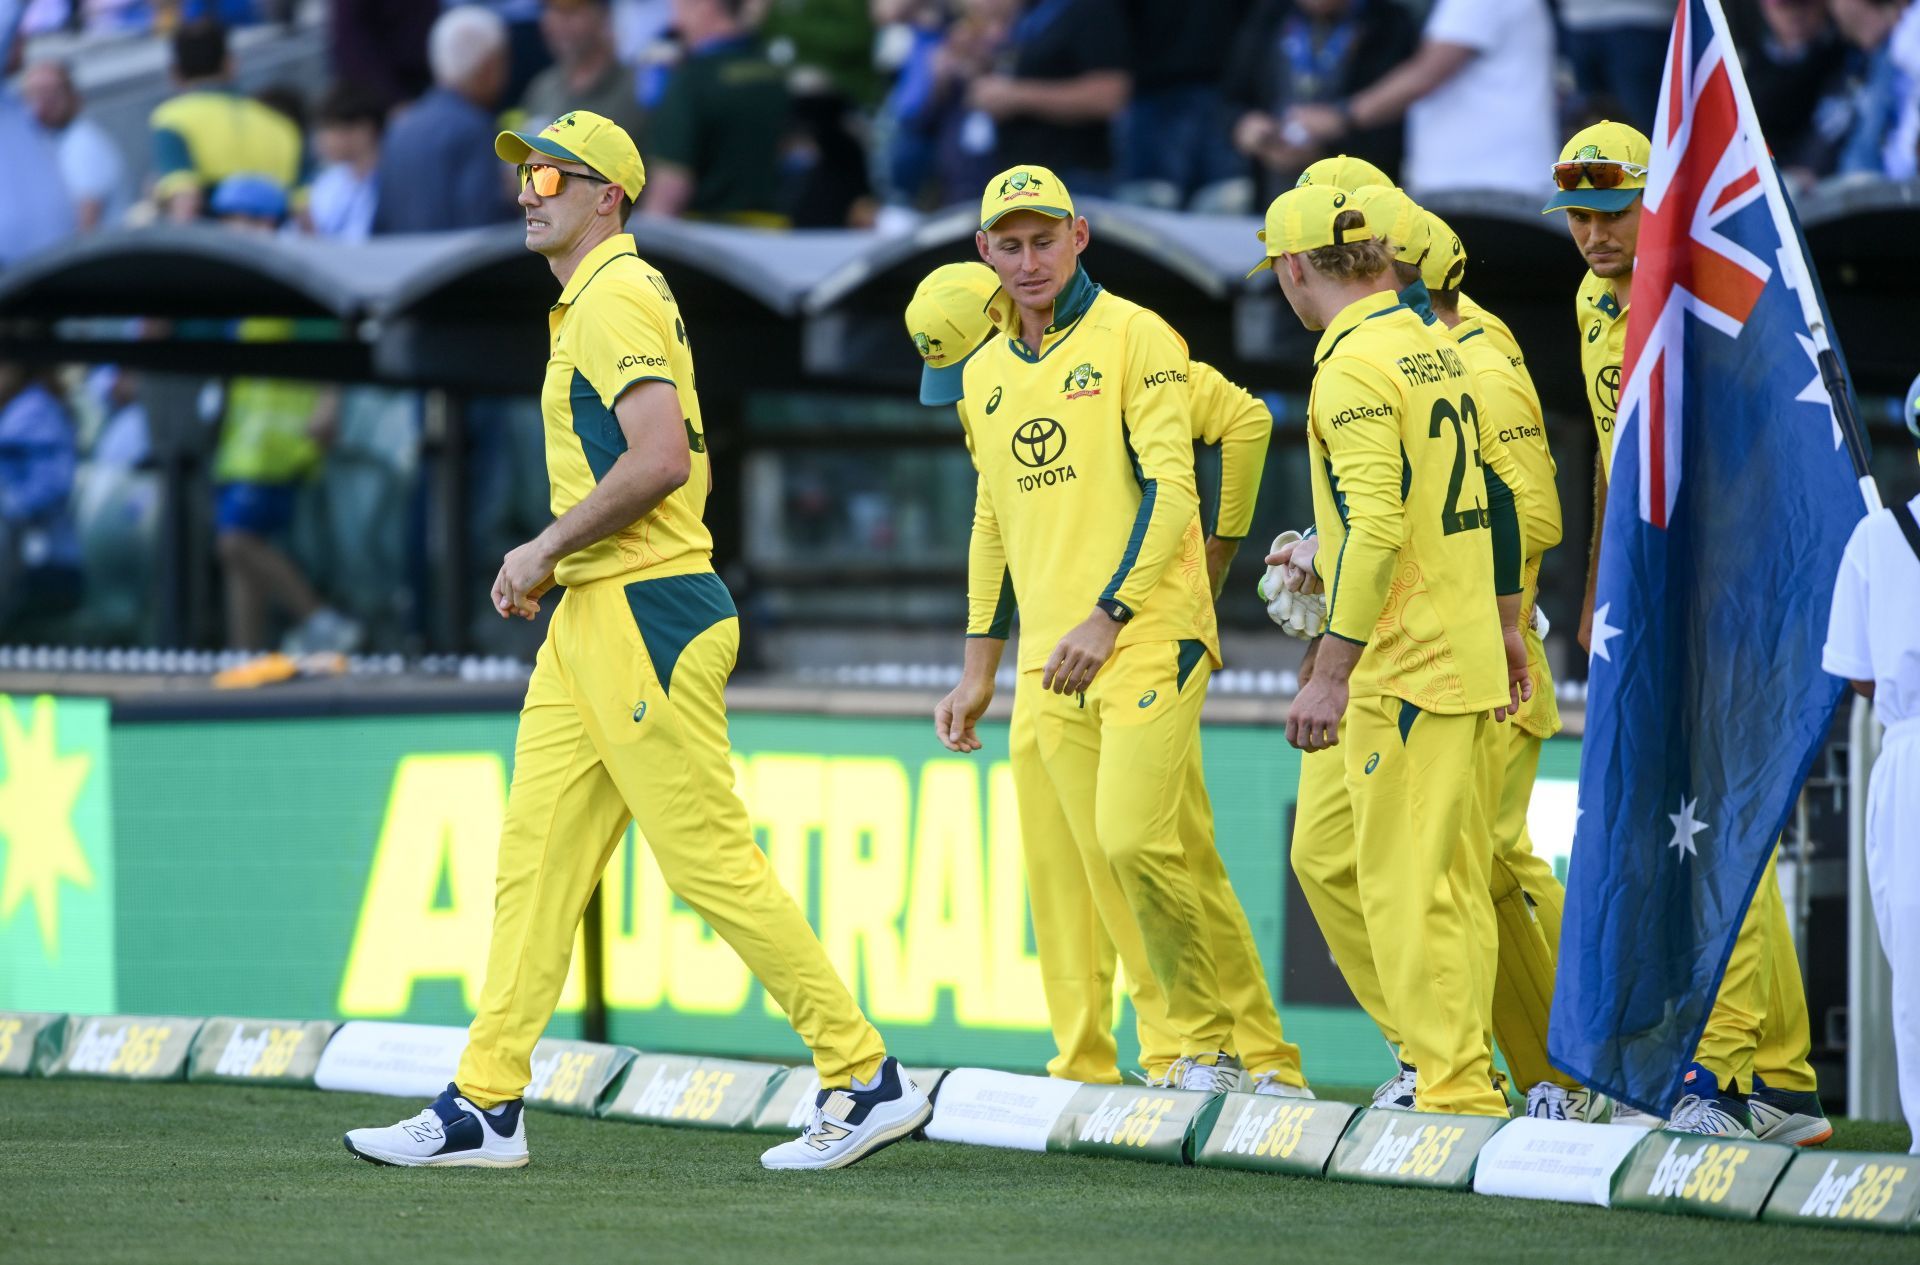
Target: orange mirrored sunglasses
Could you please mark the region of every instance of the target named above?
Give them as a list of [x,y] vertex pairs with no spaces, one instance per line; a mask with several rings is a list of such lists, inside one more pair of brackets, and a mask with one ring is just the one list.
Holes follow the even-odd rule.
[[518,166],[519,184],[524,190],[530,183],[538,197],[553,197],[559,194],[567,179],[584,180],[604,184],[612,183],[606,178],[593,174],[564,171],[550,164],[538,163],[523,163]]
[[1560,190],[1571,191],[1580,188],[1583,180],[1593,189],[1608,190],[1619,187],[1629,176],[1638,177],[1647,175],[1648,168],[1635,162],[1609,161],[1579,161],[1555,163],[1553,170],[1555,182]]

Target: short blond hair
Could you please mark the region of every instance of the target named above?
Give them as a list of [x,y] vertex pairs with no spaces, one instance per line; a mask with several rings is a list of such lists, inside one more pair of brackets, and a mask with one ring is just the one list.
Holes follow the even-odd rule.
[[[1322,247],[1307,252],[1306,258],[1317,273],[1337,281],[1370,280],[1384,273],[1393,259],[1391,244],[1384,239],[1375,237],[1341,244]],[[1344,210],[1335,218],[1334,227],[1336,237],[1350,230],[1366,227],[1365,216],[1357,210]]]

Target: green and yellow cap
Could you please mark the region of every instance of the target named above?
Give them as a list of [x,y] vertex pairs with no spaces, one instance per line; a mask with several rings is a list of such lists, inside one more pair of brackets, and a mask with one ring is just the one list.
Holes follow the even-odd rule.
[[1317,160],[1302,171],[1296,183],[1296,187],[1315,185],[1332,187],[1350,192],[1362,186],[1375,185],[1394,187],[1395,182],[1379,167],[1361,158],[1340,154]]
[[515,165],[526,163],[533,154],[580,163],[619,186],[630,199],[637,200],[646,182],[644,166],[634,142],[625,129],[604,116],[585,110],[575,110],[559,116],[536,134],[507,131],[496,136],[495,151],[500,158]]
[[924,363],[919,398],[924,405],[954,404],[963,397],[962,375],[965,362],[992,338],[1010,308],[994,271],[985,264],[972,262],[944,265],[929,273],[918,285],[905,311],[906,328]]
[[1424,211],[1399,189],[1383,185],[1367,185],[1350,191],[1354,204],[1360,209],[1377,236],[1386,239],[1391,246],[1396,260],[1419,268],[1430,246],[1429,230]]
[[1374,231],[1364,223],[1342,230],[1334,226],[1343,212],[1360,210],[1351,194],[1344,190],[1326,185],[1305,185],[1284,192],[1271,203],[1265,215],[1265,228],[1255,235],[1266,244],[1267,255],[1248,272],[1247,277],[1272,266],[1273,258],[1282,253],[1297,254],[1325,247],[1374,239]]
[[988,181],[982,196],[979,221],[981,229],[989,229],[1003,216],[1014,211],[1029,210],[1054,218],[1071,220],[1075,215],[1072,199],[1063,181],[1045,166],[1022,165],[1000,172]]
[[1437,215],[1423,209],[1422,213],[1427,221],[1429,248],[1420,265],[1422,280],[1429,291],[1456,290],[1463,286],[1467,255],[1460,237]]
[[1646,187],[1651,145],[1647,137],[1628,124],[1603,120],[1579,131],[1567,142],[1552,172],[1557,191],[1542,209],[1543,214],[1571,208],[1602,212],[1617,212],[1627,209]]

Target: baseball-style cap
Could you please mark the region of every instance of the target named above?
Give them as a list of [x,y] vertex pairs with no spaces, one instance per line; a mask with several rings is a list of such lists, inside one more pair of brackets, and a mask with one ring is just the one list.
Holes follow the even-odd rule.
[[1350,191],[1354,205],[1359,208],[1376,235],[1387,240],[1393,249],[1395,260],[1418,267],[1429,250],[1429,230],[1424,211],[1399,189],[1382,185],[1367,185]]
[[625,129],[604,116],[585,110],[577,110],[561,115],[536,134],[507,131],[496,136],[495,151],[500,158],[515,165],[527,162],[533,153],[582,164],[619,186],[630,199],[637,200],[646,182],[644,166],[634,142]]
[[1552,172],[1557,191],[1542,209],[1542,214],[1572,208],[1603,212],[1624,211],[1645,190],[1651,146],[1647,137],[1628,124],[1603,120],[1576,133],[1566,144]]
[[1429,237],[1429,249],[1420,264],[1422,280],[1429,291],[1456,290],[1463,285],[1467,254],[1460,238],[1439,216],[1423,209],[1422,213],[1426,220]]
[[989,230],[998,219],[1013,211],[1028,210],[1057,219],[1073,219],[1075,212],[1071,197],[1063,181],[1045,166],[1022,165],[1000,172],[987,182],[982,198],[980,212],[980,228]]
[[905,325],[924,363],[919,396],[924,405],[954,404],[963,397],[962,375],[965,362],[992,338],[1007,309],[998,276],[986,264],[974,262],[944,265],[931,272],[919,283],[905,311]]
[[1336,229],[1335,222],[1344,211],[1360,211],[1352,194],[1326,185],[1307,185],[1288,190],[1275,199],[1267,209],[1264,228],[1255,235],[1266,244],[1267,255],[1248,272],[1247,276],[1271,267],[1273,258],[1281,253],[1297,254],[1329,246],[1346,244],[1373,239],[1375,235],[1365,222],[1344,230]]
[[1367,185],[1394,187],[1395,182],[1379,167],[1361,158],[1341,154],[1317,160],[1304,169],[1296,183],[1296,187],[1312,185],[1328,186],[1348,191]]

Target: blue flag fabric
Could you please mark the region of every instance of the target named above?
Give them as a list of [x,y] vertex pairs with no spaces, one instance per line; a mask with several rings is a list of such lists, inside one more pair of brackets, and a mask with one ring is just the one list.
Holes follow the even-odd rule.
[[1549,1047],[1552,1062],[1584,1083],[1643,1110],[1666,1114],[1700,1039],[1743,918],[1845,687],[1819,668],[1833,577],[1863,505],[1792,277],[1810,276],[1800,235],[1769,207],[1757,122],[1744,115],[1731,79],[1739,70],[1706,11],[1717,0],[1683,0],[1676,18],[1642,212],[1609,497],[1598,561],[1587,719]]

